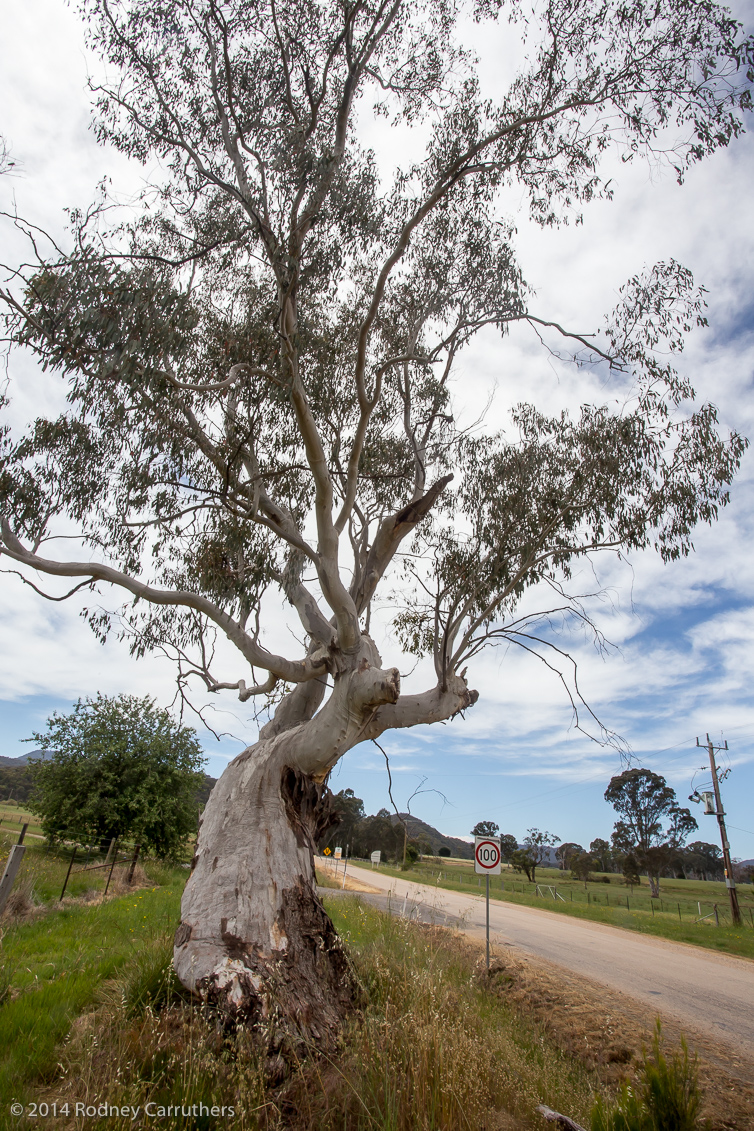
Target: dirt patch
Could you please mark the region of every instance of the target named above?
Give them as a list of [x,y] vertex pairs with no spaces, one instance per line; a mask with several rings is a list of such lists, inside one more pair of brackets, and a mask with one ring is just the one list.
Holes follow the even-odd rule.
[[[604,1084],[614,1089],[623,1079],[632,1080],[641,1061],[643,1048],[649,1048],[657,1015],[661,1017],[666,1045],[670,1051],[679,1045],[681,1036],[685,1034],[690,1050],[698,1055],[700,1084],[703,1094],[702,1116],[710,1121],[711,1131],[751,1131],[754,1108],[754,1067],[748,1059],[736,1055],[736,1049],[715,1042],[701,1034],[682,1029],[677,1022],[625,995],[538,959],[496,948],[489,972],[479,963],[478,977],[495,993],[534,1020],[565,1052],[577,1059]],[[480,949],[475,940],[462,940],[474,952]]]
[[[345,890],[357,892],[376,894],[382,894],[381,889],[376,888],[360,878],[346,872],[345,881]],[[337,877],[325,868],[315,865],[315,869],[317,881],[325,887],[335,887],[340,888],[343,881],[342,873]]]

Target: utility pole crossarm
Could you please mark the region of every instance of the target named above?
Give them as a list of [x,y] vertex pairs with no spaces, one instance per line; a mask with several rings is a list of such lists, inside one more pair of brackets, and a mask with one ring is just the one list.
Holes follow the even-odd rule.
[[696,745],[702,747],[706,746],[710,763],[715,801],[716,814],[720,831],[724,862],[725,880],[730,900],[733,924],[740,927],[742,920],[730,854],[730,850],[725,823],[725,815],[722,802],[720,788],[720,781],[716,764],[715,750],[728,750],[727,739],[723,746],[715,747],[707,733],[707,744],[701,744],[697,736]]

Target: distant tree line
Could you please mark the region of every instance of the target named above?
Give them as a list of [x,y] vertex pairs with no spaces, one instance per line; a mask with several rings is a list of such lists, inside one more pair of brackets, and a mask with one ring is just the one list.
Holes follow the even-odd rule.
[[[570,870],[574,878],[587,879],[592,872],[623,874],[628,879],[641,874],[647,875],[647,864],[642,863],[640,853],[626,849],[614,833],[610,842],[601,838],[594,838],[587,849],[574,842],[567,842],[559,847],[556,854],[563,870]],[[704,841],[695,841],[687,845],[673,848],[669,845],[663,846],[662,854],[663,858],[657,873],[659,877],[671,877],[702,880],[720,880],[724,878],[722,853],[720,847]]]
[[25,803],[30,796],[33,786],[32,776],[26,766],[11,767],[7,766],[0,766],[0,799],[6,801],[14,801],[18,803]]
[[[601,838],[592,839],[587,849],[575,842],[561,842],[554,853],[562,870],[571,872],[572,877],[586,882],[596,872],[621,874],[627,883],[640,884],[642,875],[647,876],[652,895],[658,896],[661,877],[670,877],[718,881],[725,877],[721,847],[698,839],[686,845],[687,837],[699,828],[689,809],[679,806],[675,793],[663,777],[645,768],[631,768],[612,778],[604,795],[619,815],[609,842]],[[548,859],[550,847],[558,843],[559,836],[531,828],[521,846],[510,833],[501,836],[502,858],[536,883],[536,868]],[[471,831],[473,835],[498,835],[500,827],[493,821],[480,821]],[[741,879],[751,879],[745,868]]]
[[[653,896],[658,896],[662,877],[704,880],[723,880],[724,868],[721,847],[699,839],[686,844],[690,834],[699,828],[689,810],[679,805],[674,791],[662,776],[644,768],[630,768],[612,778],[604,795],[618,815],[610,841],[597,837],[586,848],[575,842],[560,842],[558,835],[531,827],[521,844],[512,833],[502,833],[494,820],[479,821],[470,832],[475,836],[500,836],[502,860],[536,883],[537,869],[551,861],[553,853],[563,871],[570,871],[572,877],[586,882],[598,873],[622,875],[626,883],[638,885],[646,875]],[[405,859],[407,865],[426,854],[444,857],[457,854],[431,835],[424,835],[419,827],[424,824],[409,815],[396,815],[383,808],[375,816],[367,816],[362,800],[350,788],[337,793],[332,802],[340,822],[329,836],[331,845],[340,844],[354,856],[366,857],[379,848],[385,861],[400,863]],[[744,869],[737,878],[751,880],[750,869]],[[427,834],[437,832],[424,825]]]
[[379,849],[383,860],[401,864],[405,861],[408,865],[426,854],[433,854],[433,845],[427,836],[410,835],[406,819],[392,814],[385,808],[380,809],[376,815],[367,815],[361,798],[356,797],[352,789],[346,789],[333,796],[332,806],[339,819],[337,826],[317,845],[321,850],[328,847],[340,846],[352,856],[366,858]]

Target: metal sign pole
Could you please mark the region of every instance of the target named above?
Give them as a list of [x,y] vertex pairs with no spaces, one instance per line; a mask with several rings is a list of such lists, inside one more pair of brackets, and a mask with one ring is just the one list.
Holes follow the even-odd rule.
[[489,945],[490,923],[490,908],[489,899],[490,885],[489,874],[487,874],[486,877],[486,967],[488,971],[490,966]]
[[488,970],[490,965],[489,950],[489,928],[490,918],[489,895],[490,890],[489,883],[489,875],[501,875],[501,865],[500,838],[491,836],[482,836],[476,835],[475,840],[474,857],[476,874],[484,874],[486,881],[486,966]]

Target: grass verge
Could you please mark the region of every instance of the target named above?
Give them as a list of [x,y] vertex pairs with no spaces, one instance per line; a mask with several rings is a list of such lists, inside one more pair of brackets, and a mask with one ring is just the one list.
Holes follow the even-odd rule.
[[[516,1008],[490,993],[473,951],[451,933],[396,920],[349,897],[335,899],[328,908],[349,950],[368,1003],[344,1030],[341,1052],[335,1060],[315,1056],[301,1063],[284,1084],[272,1087],[246,1033],[223,1034],[201,1010],[179,994],[169,964],[178,893],[171,887],[143,893],[140,901],[117,900],[99,909],[109,915],[91,924],[85,909],[19,928],[31,969],[13,980],[19,995],[0,1009],[2,1025],[4,1112],[10,1099],[48,1103],[47,1125],[116,1131],[134,1126],[130,1116],[76,1117],[75,1104],[140,1107],[197,1106],[198,1114],[169,1118],[170,1127],[200,1128],[230,1125],[229,1115],[213,1117],[211,1107],[234,1109],[232,1126],[240,1131],[516,1131],[542,1126],[535,1109],[540,1101],[586,1119],[596,1079]],[[61,948],[78,948],[78,978],[51,969],[45,973],[47,1011],[37,1010],[45,991],[37,982],[51,954]],[[135,940],[137,917],[147,910],[151,925]],[[15,1129],[33,1124],[24,1119],[11,1122]]]
[[153,885],[104,903],[66,905],[31,921],[3,922],[0,955],[0,1103],[13,1099],[24,1103],[41,1080],[52,1079],[57,1071],[57,1045],[67,1034],[74,1019],[94,1002],[99,987],[142,951],[174,929],[186,872],[151,866],[150,871]]
[[[40,1120],[10,1118],[9,1102],[37,1103],[47,1125],[79,1131],[121,1131],[134,1126],[133,1109],[140,1108],[139,1124],[191,1129],[232,1126],[240,1131],[527,1131],[543,1127],[535,1107],[543,1103],[588,1126],[596,1093],[609,1131],[619,1128],[626,1080],[634,1081],[639,1056],[619,1042],[612,1022],[598,1009],[600,1024],[586,1043],[593,1054],[609,1035],[603,1056],[582,1056],[552,1023],[555,1013],[572,1030],[577,1019],[559,984],[549,985],[534,971],[519,970],[507,954],[487,975],[479,951],[457,935],[385,915],[347,895],[327,900],[329,911],[347,947],[364,992],[364,1008],[346,1025],[337,1057],[322,1057],[315,1048],[282,1083],[270,1083],[270,1060],[261,1059],[247,1031],[225,1032],[181,990],[172,971],[172,940],[185,873],[178,869],[153,873],[154,886],[95,907],[78,904],[14,926],[4,937],[2,951],[10,976],[4,997],[0,983],[0,1127],[27,1128]],[[715,1121],[715,1129],[748,1125]]]

